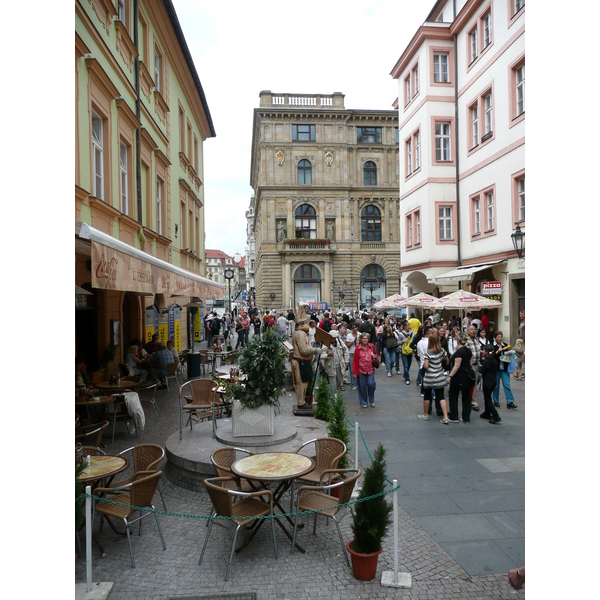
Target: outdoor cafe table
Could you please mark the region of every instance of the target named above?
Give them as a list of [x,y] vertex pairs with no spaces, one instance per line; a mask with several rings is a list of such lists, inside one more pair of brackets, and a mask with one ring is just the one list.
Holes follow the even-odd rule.
[[90,400],[86,399],[82,400],[76,397],[75,405],[76,409],[81,408],[85,408],[88,413],[88,420],[89,418],[89,410],[91,407],[100,406],[102,407],[102,414],[104,418],[106,411],[106,405],[109,403],[114,401],[114,397],[109,395],[107,396],[97,396]]
[[[234,474],[249,481],[253,488],[258,489],[274,482],[279,482],[273,494],[274,505],[284,514],[286,513],[280,503],[281,498],[291,485],[294,479],[300,478],[314,470],[316,464],[313,459],[299,454],[284,452],[272,452],[248,456],[233,463],[230,468]],[[265,519],[261,519],[244,545],[236,550],[237,553],[248,544],[262,525]],[[291,542],[293,537],[279,517],[276,521]],[[300,551],[305,552],[304,548],[296,542],[296,546]],[[285,516],[289,523],[293,526],[292,518]]]
[[119,384],[113,384],[108,381],[106,381],[96,384],[95,387],[103,391],[107,391],[108,392],[121,390],[125,388],[131,388],[135,386],[136,382],[131,380],[125,379],[121,379]]
[[215,371],[217,359],[229,358],[229,356],[235,351],[227,351],[215,352],[210,349],[207,353],[208,357],[212,360],[213,373]]

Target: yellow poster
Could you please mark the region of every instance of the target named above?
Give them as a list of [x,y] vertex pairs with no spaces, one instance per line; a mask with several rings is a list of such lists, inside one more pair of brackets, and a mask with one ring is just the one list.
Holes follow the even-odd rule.
[[201,318],[200,311],[197,311],[195,315],[194,322],[194,341],[197,342],[201,342],[202,340],[202,335]]
[[175,321],[174,325],[175,337],[174,341],[175,347],[179,353],[182,349],[181,346],[181,324],[179,320]]

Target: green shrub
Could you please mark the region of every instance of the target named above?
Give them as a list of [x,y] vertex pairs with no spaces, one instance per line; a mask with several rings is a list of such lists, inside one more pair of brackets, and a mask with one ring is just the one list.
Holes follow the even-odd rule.
[[324,377],[319,377],[315,399],[316,407],[313,412],[313,416],[324,421],[329,421],[330,419],[332,394],[329,384]]
[[[352,549],[356,552],[363,554],[368,554],[376,552],[381,548],[381,542],[392,520],[390,515],[393,509],[392,505],[387,501],[386,496],[382,495],[367,501],[356,503],[353,516],[352,531],[354,538]],[[385,491],[386,477],[386,465],[385,458],[386,450],[380,442],[376,449],[373,462],[365,471],[363,484],[358,499],[366,498],[381,493]]]
[[[335,438],[343,442],[348,450],[349,441],[350,437],[347,422],[344,402],[342,393],[338,391],[335,395],[333,401],[331,408],[329,422],[327,429],[329,437]],[[348,468],[348,452],[339,461],[337,468],[343,469]]]

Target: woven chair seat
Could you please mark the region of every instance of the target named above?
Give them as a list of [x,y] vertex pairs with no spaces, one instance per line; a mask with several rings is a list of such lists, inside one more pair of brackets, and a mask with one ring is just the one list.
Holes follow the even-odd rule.
[[[99,502],[95,504],[96,511],[97,511],[107,516],[122,519],[131,515],[134,511],[134,509],[127,507],[114,505],[106,502]],[[110,499],[112,501],[130,505],[131,503],[131,499],[130,494],[122,494],[115,496],[111,496]]]
[[267,515],[270,513],[270,506],[268,503],[252,498],[246,498],[234,503],[233,502],[231,513],[234,521],[239,525],[243,526],[253,521],[253,519],[242,519],[234,518],[239,516],[246,517],[255,517]]
[[338,510],[337,506],[339,502],[338,498],[319,492],[310,492],[301,497],[300,510],[304,511],[307,510],[312,510],[327,509],[325,510],[321,510],[318,514],[330,517],[334,516]]

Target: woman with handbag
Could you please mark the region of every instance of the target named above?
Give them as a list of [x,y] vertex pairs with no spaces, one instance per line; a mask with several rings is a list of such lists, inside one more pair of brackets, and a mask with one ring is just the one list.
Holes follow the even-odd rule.
[[456,338],[458,345],[457,349],[453,355],[453,366],[448,376],[447,381],[450,385],[449,390],[449,404],[450,406],[448,419],[450,423],[458,423],[458,398],[460,392],[462,396],[462,419],[465,424],[470,423],[471,405],[471,386],[475,379],[475,374],[471,365],[472,359],[472,353],[466,346],[468,336],[464,333],[459,333]]
[[408,321],[403,321],[399,336],[399,340],[401,344],[401,355],[403,366],[403,374],[406,386],[410,384],[410,367],[412,362],[413,350],[411,346],[413,335],[412,330]]
[[429,420],[429,409],[432,398],[432,390],[435,390],[435,396],[436,404],[439,402],[443,415],[442,424],[449,424],[447,405],[444,395],[444,389],[446,381],[444,373],[444,368],[448,359],[446,351],[441,347],[439,334],[435,331],[429,335],[428,341],[428,345],[423,367],[424,371],[423,384],[424,396],[423,407],[424,411],[423,415],[418,415],[418,419]]
[[495,356],[498,363],[498,370],[496,383],[496,387],[492,394],[495,407],[500,407],[499,399],[500,383],[502,384],[507,402],[507,409],[516,409],[517,405],[515,404],[514,399],[510,386],[510,375],[508,371],[508,367],[513,357],[506,353],[511,347],[503,342],[503,334],[500,330],[495,333],[493,345],[495,349]]
[[398,340],[396,336],[389,325],[385,325],[382,337],[382,344],[387,374],[388,378],[392,376],[391,371],[396,359],[396,349],[398,345]]
[[375,379],[374,375],[375,369],[379,367],[379,360],[375,346],[369,341],[371,336],[367,333],[363,333],[359,335],[359,344],[354,353],[352,368],[354,377],[358,380],[358,391],[361,408],[374,407],[375,403],[374,394],[376,387]]

